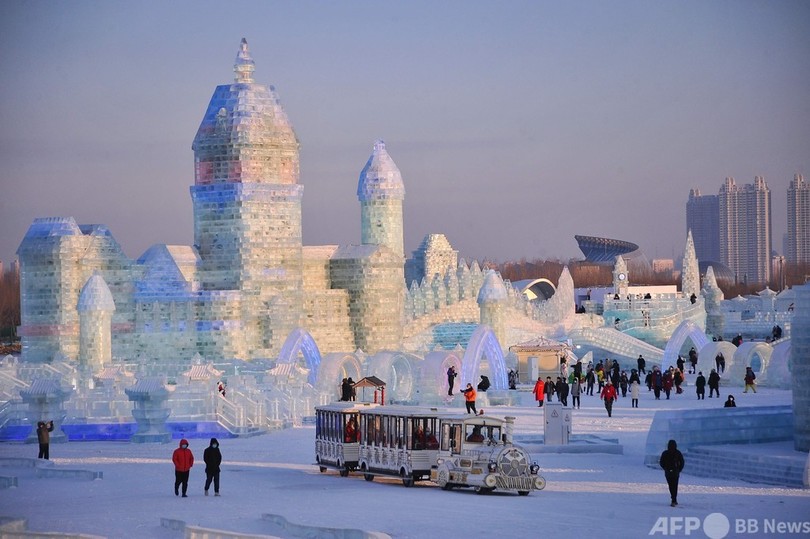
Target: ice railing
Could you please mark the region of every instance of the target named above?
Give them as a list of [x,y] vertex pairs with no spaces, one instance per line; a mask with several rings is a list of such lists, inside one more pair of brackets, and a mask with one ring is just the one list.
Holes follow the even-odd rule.
[[658,315],[654,307],[649,317],[633,318],[622,320],[618,324],[614,324],[614,328],[620,331],[624,331],[648,327],[651,328],[677,325],[685,319],[700,315],[703,309],[703,304],[701,300],[693,304],[689,303],[688,307],[666,315]]
[[260,397],[238,389],[230,389],[227,396],[218,395],[216,406],[217,420],[233,432],[245,429],[265,427],[265,401]]
[[28,409],[28,405],[21,400],[21,398],[17,398],[3,403],[0,407],[0,431],[10,424],[21,424],[27,417]]

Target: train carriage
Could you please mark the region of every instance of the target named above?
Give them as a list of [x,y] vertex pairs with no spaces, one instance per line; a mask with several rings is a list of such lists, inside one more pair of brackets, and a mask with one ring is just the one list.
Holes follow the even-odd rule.
[[437,435],[438,420],[438,410],[434,408],[425,408],[402,406],[383,406],[362,412],[360,416],[359,468],[366,480],[371,481],[377,475],[395,476],[401,478],[405,486],[412,486],[415,481],[429,479],[431,469],[435,461],[439,446]]
[[316,428],[315,443],[316,461],[321,472],[325,472],[329,468],[337,469],[341,476],[346,476],[358,467],[359,445],[359,421],[360,411],[374,408],[378,404],[351,402],[340,402],[316,407]]
[[514,418],[510,417],[504,419],[488,416],[474,416],[464,415],[453,417],[443,417],[440,422],[441,442],[435,465],[431,471],[431,479],[446,491],[456,487],[473,487],[480,495],[497,489],[517,491],[521,495],[528,495],[531,491],[545,489],[545,479],[538,474],[539,466],[530,460],[530,456],[525,449],[512,443],[511,437]]

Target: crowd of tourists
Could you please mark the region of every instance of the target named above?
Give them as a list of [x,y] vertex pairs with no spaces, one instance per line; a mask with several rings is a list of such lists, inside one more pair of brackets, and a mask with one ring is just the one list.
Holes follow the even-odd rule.
[[[618,361],[608,358],[584,365],[578,360],[570,370],[565,360],[561,361],[559,374],[556,378],[539,376],[533,388],[533,395],[539,407],[554,400],[568,407],[570,396],[572,408],[580,408],[580,395],[598,396],[603,402],[610,418],[614,402],[620,398],[630,398],[631,408],[638,408],[642,386],[656,400],[667,400],[685,394],[686,374],[695,375],[691,386],[695,388],[691,398],[705,400],[708,387],[709,398],[720,398],[721,376],[725,371],[725,359],[720,352],[715,359],[715,367],[706,375],[697,369],[698,355],[693,346],[685,359],[679,355],[674,365],[662,368],[656,365],[649,369],[643,355],[638,356],[635,367],[627,371]],[[756,394],[756,376],[751,367],[747,367],[744,380],[746,394],[750,389]],[[729,395],[724,407],[736,407],[734,397]],[[510,375],[510,389],[514,387]]]

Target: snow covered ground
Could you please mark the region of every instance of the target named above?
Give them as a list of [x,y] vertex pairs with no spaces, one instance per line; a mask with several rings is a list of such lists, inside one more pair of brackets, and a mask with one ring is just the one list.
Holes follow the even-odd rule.
[[[220,440],[223,459],[221,497],[203,497],[204,468],[201,455],[209,440],[190,440],[197,463],[191,471],[189,498],[174,497],[171,454],[176,445],[144,445],[108,442],[77,442],[51,445],[51,458],[56,467],[103,471],[103,480],[36,478],[31,468],[0,468],[0,475],[18,476],[19,487],[0,490],[0,516],[27,518],[29,530],[87,533],[109,537],[182,537],[180,532],[161,527],[161,518],[179,519],[191,525],[249,533],[293,537],[282,528],[260,518],[270,512],[298,524],[384,532],[394,538],[559,537],[627,538],[632,537],[810,537],[810,528],[796,534],[771,532],[764,527],[781,522],[810,522],[810,491],[681,475],[680,506],[671,509],[663,472],[642,465],[647,430],[656,409],[721,407],[728,390],[722,389],[722,399],[695,400],[692,386],[684,394],[656,402],[643,387],[640,409],[630,409],[630,398],[620,399],[610,420],[597,397],[583,397],[582,409],[574,411],[574,434],[592,433],[620,439],[625,454],[535,454],[548,483],[546,489],[526,497],[501,492],[482,496],[468,490],[444,491],[427,482],[406,489],[398,480],[377,479],[370,484],[357,474],[342,479],[336,472],[320,473],[314,463],[314,428],[297,428],[246,439]],[[487,407],[487,414],[517,416],[516,436],[542,433],[543,415],[526,394],[525,407]],[[755,395],[733,390],[740,407],[791,403],[789,391],[762,389]],[[36,445],[0,443],[0,457],[36,457]],[[723,535],[723,520],[712,513],[722,513],[731,525],[727,535]]]

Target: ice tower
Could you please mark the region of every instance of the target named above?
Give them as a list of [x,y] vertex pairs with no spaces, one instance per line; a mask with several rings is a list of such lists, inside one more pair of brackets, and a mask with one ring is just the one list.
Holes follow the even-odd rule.
[[255,83],[253,77],[254,65],[246,42],[243,38],[234,66],[235,79],[232,84],[217,86],[193,143],[195,166],[195,183],[190,189],[193,203],[195,244],[201,260],[198,274],[203,302],[207,305],[208,313],[201,313],[202,322],[198,324],[200,351],[206,357],[253,357],[270,356],[279,350],[284,339],[299,323],[302,310],[302,246],[301,205],[303,188],[299,183],[299,143],[273,87]]
[[403,236],[403,203],[405,191],[401,173],[387,151],[383,140],[378,140],[374,144],[372,153],[360,174],[357,193],[361,206],[361,243],[365,245],[385,245],[400,257],[404,257]]

